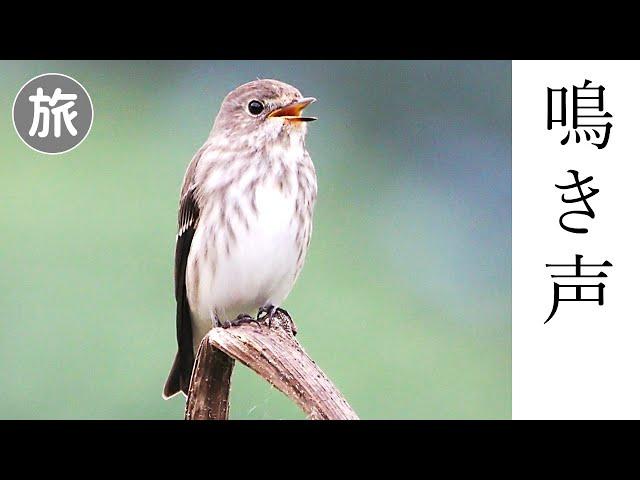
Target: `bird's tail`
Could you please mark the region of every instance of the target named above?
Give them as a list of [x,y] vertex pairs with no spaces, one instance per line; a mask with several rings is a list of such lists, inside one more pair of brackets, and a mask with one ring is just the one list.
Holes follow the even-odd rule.
[[181,392],[186,396],[188,393],[188,382],[185,383],[182,379],[182,371],[179,351],[175,357],[174,361],[167,379],[164,386],[163,393],[163,399],[169,399]]

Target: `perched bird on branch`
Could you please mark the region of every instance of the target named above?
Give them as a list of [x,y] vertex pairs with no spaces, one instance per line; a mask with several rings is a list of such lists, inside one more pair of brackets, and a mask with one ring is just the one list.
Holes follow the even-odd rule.
[[307,123],[316,118],[302,116],[303,109],[313,102],[314,98],[306,98],[294,87],[276,80],[257,80],[243,85],[229,93],[223,102],[209,137],[191,160],[184,178],[180,196],[175,262],[175,286],[178,351],[162,394],[166,399],[181,391],[187,395],[195,354],[201,340],[212,327],[224,327],[249,322],[269,322],[290,292],[303,266],[312,231],[312,220],[317,188],[315,169],[305,146]]

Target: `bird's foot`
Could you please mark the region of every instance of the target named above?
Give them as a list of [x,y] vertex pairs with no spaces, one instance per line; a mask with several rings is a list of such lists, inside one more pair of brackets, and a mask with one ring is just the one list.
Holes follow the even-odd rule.
[[[276,307],[272,305],[261,307],[258,311],[257,317],[257,321],[262,322],[266,322],[270,328],[273,320],[281,323],[285,329],[288,329],[293,335],[297,335],[297,328],[294,322],[288,312],[284,309],[280,307]],[[282,318],[277,315],[281,313],[288,319],[288,322],[282,322]],[[286,323],[289,325],[284,325]]]
[[234,320],[222,322],[221,325],[222,328],[228,328],[250,323],[255,323],[260,326],[260,321],[254,318],[247,314],[240,314]]
[[271,327],[271,322],[276,314],[277,308],[272,305],[264,306],[259,308],[258,312],[256,317],[258,321],[262,322],[266,322],[269,327]]

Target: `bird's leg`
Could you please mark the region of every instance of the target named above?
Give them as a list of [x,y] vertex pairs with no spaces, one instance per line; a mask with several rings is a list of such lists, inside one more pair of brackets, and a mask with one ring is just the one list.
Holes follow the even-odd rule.
[[247,314],[240,314],[234,320],[222,322],[221,327],[226,328],[238,326],[249,323],[255,323],[260,325],[259,320],[255,319]]
[[259,308],[256,319],[261,322],[266,322],[269,327],[271,327],[271,322],[277,310],[275,306],[271,305],[267,305],[269,306],[264,306]]
[[280,307],[276,307],[272,305],[268,305],[260,308],[257,315],[257,321],[262,322],[266,322],[269,327],[271,327],[271,321],[276,317],[278,313],[282,313],[288,318],[291,329],[291,333],[295,336],[297,332],[297,328],[294,322],[288,312],[284,309]]
[[211,309],[210,314],[212,325],[213,328],[220,327],[222,326],[222,323],[217,314],[212,310]]
[[269,310],[273,308],[273,306],[263,306],[259,308],[256,316],[257,320],[261,321],[265,321],[266,317],[269,312]]

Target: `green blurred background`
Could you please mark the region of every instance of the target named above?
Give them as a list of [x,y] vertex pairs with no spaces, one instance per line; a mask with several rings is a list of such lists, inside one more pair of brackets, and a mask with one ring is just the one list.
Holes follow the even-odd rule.
[[[301,344],[340,388],[361,418],[511,418],[511,62],[330,62],[326,61],[6,62],[0,63],[0,418],[179,419],[183,414],[183,398],[162,401],[161,390],[175,353],[173,259],[178,193],[186,165],[207,136],[224,95],[239,84],[258,78],[278,78],[319,99],[309,112],[320,119],[309,127],[308,145],[318,173],[319,191],[312,242],[305,268],[285,306],[297,322]],[[92,132],[77,149],[59,156],[40,155],[26,147],[15,133],[11,118],[12,101],[22,85],[32,77],[47,72],[66,73],[85,85],[96,109]],[[231,419],[305,418],[289,400],[240,364],[232,383]]]

